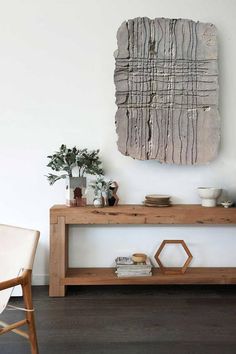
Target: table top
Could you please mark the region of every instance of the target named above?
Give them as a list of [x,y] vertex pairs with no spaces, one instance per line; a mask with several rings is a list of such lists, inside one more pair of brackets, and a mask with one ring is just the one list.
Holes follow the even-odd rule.
[[69,207],[65,205],[54,205],[50,210],[50,215],[51,223],[53,224],[58,222],[58,217],[64,218],[64,223],[68,224],[147,224],[194,224],[198,225],[205,224],[236,224],[236,208],[225,208],[221,206],[213,207],[203,207],[198,204],[174,204],[168,207],[148,207],[143,205],[131,204],[123,204],[111,207],[96,208],[92,205],[88,205],[84,207]]

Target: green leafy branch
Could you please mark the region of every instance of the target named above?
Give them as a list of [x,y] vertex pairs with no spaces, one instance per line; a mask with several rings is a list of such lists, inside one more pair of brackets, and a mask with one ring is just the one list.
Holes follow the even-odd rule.
[[98,196],[102,194],[103,193],[108,193],[108,195],[110,191],[111,193],[110,188],[113,182],[112,180],[107,181],[106,182],[102,176],[100,176],[96,179],[97,180],[93,182],[89,185],[93,188],[95,196]]
[[99,154],[99,150],[88,151],[88,149],[79,149],[75,146],[72,148],[67,148],[67,146],[63,144],[58,151],[51,155],[47,156],[50,160],[46,166],[57,172],[62,172],[58,174],[54,174],[50,173],[46,176],[48,180],[50,185],[53,185],[57,180],[66,178],[67,176],[72,177],[72,170],[77,166],[78,170],[79,177],[83,177],[85,174],[96,175],[103,175],[104,172],[101,166],[102,162],[100,161]]

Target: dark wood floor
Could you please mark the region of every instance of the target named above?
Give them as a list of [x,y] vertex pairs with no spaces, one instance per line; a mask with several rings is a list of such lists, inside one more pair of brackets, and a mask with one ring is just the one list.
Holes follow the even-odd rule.
[[[236,286],[196,286],[160,287],[156,286],[82,287],[70,287],[66,298],[49,298],[47,287],[39,286],[33,288],[34,304],[36,312],[38,340],[41,354],[161,354],[196,354],[236,354]],[[12,333],[1,336],[0,341],[0,354],[30,354],[28,341]],[[2,320],[8,321],[19,319],[22,314],[15,311],[7,311],[1,316]],[[19,305],[22,300],[17,298],[12,303]]]

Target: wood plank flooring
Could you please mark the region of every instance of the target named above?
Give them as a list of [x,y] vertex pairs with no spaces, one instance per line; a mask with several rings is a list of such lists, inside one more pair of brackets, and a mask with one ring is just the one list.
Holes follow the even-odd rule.
[[[91,286],[69,287],[66,298],[48,298],[48,287],[44,286],[33,287],[33,298],[36,311],[37,329],[40,353],[45,354],[161,354],[219,354],[236,354],[236,286],[229,286]],[[0,337],[0,354],[30,354],[29,346],[26,340],[10,332]],[[17,311],[7,310],[0,316],[3,321],[11,321],[21,319],[23,315]],[[16,305],[21,305],[21,298],[16,298],[10,302]]]

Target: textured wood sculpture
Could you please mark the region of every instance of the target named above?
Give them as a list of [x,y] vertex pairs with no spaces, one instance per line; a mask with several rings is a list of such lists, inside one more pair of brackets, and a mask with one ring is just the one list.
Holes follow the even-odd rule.
[[219,144],[218,79],[216,29],[213,24],[196,22],[190,20],[157,18],[153,20],[146,18],[136,18],[123,23],[118,30],[117,36],[118,48],[115,53],[116,65],[114,78],[116,89],[116,103],[118,107],[116,115],[116,125],[118,137],[118,148],[121,153],[141,160],[154,159],[164,163],[186,164],[190,165],[207,163],[216,157]]

